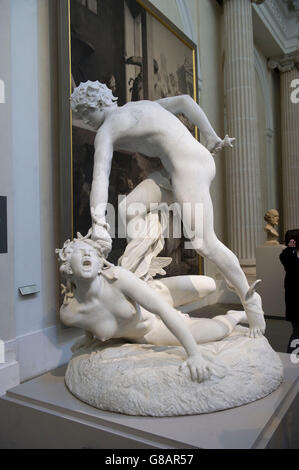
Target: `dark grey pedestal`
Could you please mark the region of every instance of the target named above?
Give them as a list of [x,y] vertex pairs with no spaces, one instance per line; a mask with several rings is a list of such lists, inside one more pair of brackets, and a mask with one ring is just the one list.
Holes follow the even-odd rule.
[[285,271],[280,261],[279,256],[285,247],[284,245],[278,245],[276,246],[261,246],[256,248],[256,279],[261,279],[262,283],[258,285],[257,290],[261,294],[263,305],[263,309],[266,315],[284,318],[285,310],[284,287],[284,283]]

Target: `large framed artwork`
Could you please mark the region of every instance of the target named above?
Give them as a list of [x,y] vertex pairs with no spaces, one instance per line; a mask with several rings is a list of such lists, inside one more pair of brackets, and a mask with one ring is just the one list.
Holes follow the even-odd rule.
[[[69,98],[74,87],[87,80],[98,80],[108,86],[118,98],[118,104],[122,107],[126,102],[146,99],[155,100],[160,98],[182,94],[188,94],[197,100],[196,45],[146,0],[60,0],[61,61],[60,90],[60,113],[62,118],[61,147],[61,241],[78,233],[86,234],[91,224],[89,208],[89,196],[91,188],[95,131],[70,113]],[[117,210],[119,196],[125,196],[150,174],[161,169],[161,164],[158,159],[148,158],[140,154],[130,154],[114,151],[109,188],[109,201],[115,209],[115,236],[109,260],[115,263],[126,247],[126,239],[118,237]],[[192,250],[184,250],[184,239],[167,238],[162,256],[171,256],[174,260],[166,269],[168,275],[185,274],[197,274],[202,271],[199,256]],[[197,129],[183,116],[179,117],[197,139]]]

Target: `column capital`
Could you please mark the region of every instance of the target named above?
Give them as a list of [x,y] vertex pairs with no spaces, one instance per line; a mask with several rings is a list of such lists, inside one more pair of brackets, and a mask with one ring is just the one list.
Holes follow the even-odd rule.
[[271,70],[272,69],[278,68],[281,73],[287,72],[291,71],[296,68],[299,70],[299,51],[295,51],[295,52],[279,56],[273,57],[268,60],[268,66]]

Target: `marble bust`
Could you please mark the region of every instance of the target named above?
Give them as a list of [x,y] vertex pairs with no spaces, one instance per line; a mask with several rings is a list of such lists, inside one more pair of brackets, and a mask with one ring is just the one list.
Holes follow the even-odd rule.
[[279,241],[278,240],[279,234],[277,231],[276,227],[278,226],[279,220],[279,214],[277,210],[275,209],[270,209],[265,213],[264,218],[266,222],[264,229],[266,233],[267,237],[267,241],[263,244],[267,246],[272,246],[279,245]]

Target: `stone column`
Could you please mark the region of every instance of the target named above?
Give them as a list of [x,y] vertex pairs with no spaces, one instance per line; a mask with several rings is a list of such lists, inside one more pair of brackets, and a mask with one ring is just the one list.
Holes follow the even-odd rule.
[[299,90],[297,94],[295,88],[299,89],[299,52],[270,59],[268,63],[270,68],[278,68],[280,72],[281,104],[281,126],[282,148],[282,176],[283,198],[283,225],[284,231],[290,229],[299,227]]
[[262,219],[261,204],[260,169],[258,154],[258,137],[255,82],[254,49],[252,19],[252,8],[250,0],[224,0],[225,47],[225,71],[226,93],[227,131],[231,137],[236,137],[235,148],[226,153],[226,175],[228,218],[228,240],[230,248],[238,257],[242,265],[255,265],[255,247],[260,244]]
[[278,208],[276,192],[277,194],[276,185],[276,179],[273,162],[273,156],[272,154],[274,130],[271,128],[266,128],[265,132],[266,148],[267,172],[267,208]]

